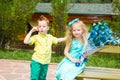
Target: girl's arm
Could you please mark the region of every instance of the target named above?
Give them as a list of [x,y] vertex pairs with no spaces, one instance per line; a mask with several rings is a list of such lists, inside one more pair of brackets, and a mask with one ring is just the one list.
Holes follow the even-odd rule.
[[30,42],[30,38],[33,32],[38,31],[37,27],[33,27],[26,36],[24,40],[24,44],[29,44]]
[[70,52],[69,54],[70,44],[66,44],[64,51],[64,55],[70,60],[75,63],[77,62],[81,62],[79,61],[81,60],[73,58],[70,54]]

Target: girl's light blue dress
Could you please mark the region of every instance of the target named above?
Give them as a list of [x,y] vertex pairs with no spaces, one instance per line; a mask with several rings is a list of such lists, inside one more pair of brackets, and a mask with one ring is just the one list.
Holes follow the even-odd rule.
[[[66,56],[59,64],[56,71],[56,79],[59,80],[74,80],[75,77],[83,71],[85,67],[85,63],[81,64],[81,66],[77,67],[76,68],[75,63],[71,62]],[[78,59],[83,48],[83,45],[81,41],[75,40],[73,37],[72,41],[72,45],[71,45],[69,53],[71,54],[71,56],[77,59]]]

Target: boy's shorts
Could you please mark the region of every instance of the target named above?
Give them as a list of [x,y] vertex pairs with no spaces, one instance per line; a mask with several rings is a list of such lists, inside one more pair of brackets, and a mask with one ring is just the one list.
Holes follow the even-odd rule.
[[36,61],[32,60],[30,65],[31,71],[31,73],[30,80],[46,80],[46,77],[48,69],[48,64],[42,64]]

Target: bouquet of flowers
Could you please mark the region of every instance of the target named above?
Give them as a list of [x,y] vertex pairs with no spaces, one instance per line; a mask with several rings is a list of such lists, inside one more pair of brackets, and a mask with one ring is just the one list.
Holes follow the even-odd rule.
[[79,58],[81,61],[81,63],[75,63],[75,66],[79,67],[81,64],[87,62],[88,59],[83,56],[90,56],[91,55],[102,48],[107,45],[117,45],[120,40],[120,36],[116,36],[114,32],[109,28],[109,24],[103,21],[100,21],[96,23],[93,23],[89,31],[88,39],[87,40],[82,51],[82,53]]

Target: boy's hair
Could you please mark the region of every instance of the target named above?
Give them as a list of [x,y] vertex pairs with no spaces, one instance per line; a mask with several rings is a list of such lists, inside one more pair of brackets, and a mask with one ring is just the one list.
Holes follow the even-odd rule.
[[40,17],[39,15],[38,21],[43,21],[43,20],[47,22],[47,24],[49,24],[49,20],[43,15],[41,15]]
[[[87,32],[88,34],[86,27],[86,26],[83,22],[79,20],[80,21],[74,23],[79,23],[81,28],[82,28],[83,33],[82,34],[82,41],[84,44],[87,39]],[[67,44],[71,44],[72,40],[71,42],[71,38],[73,38],[72,31],[72,26],[67,26],[66,37],[67,35],[67,41],[66,39],[67,43]]]

